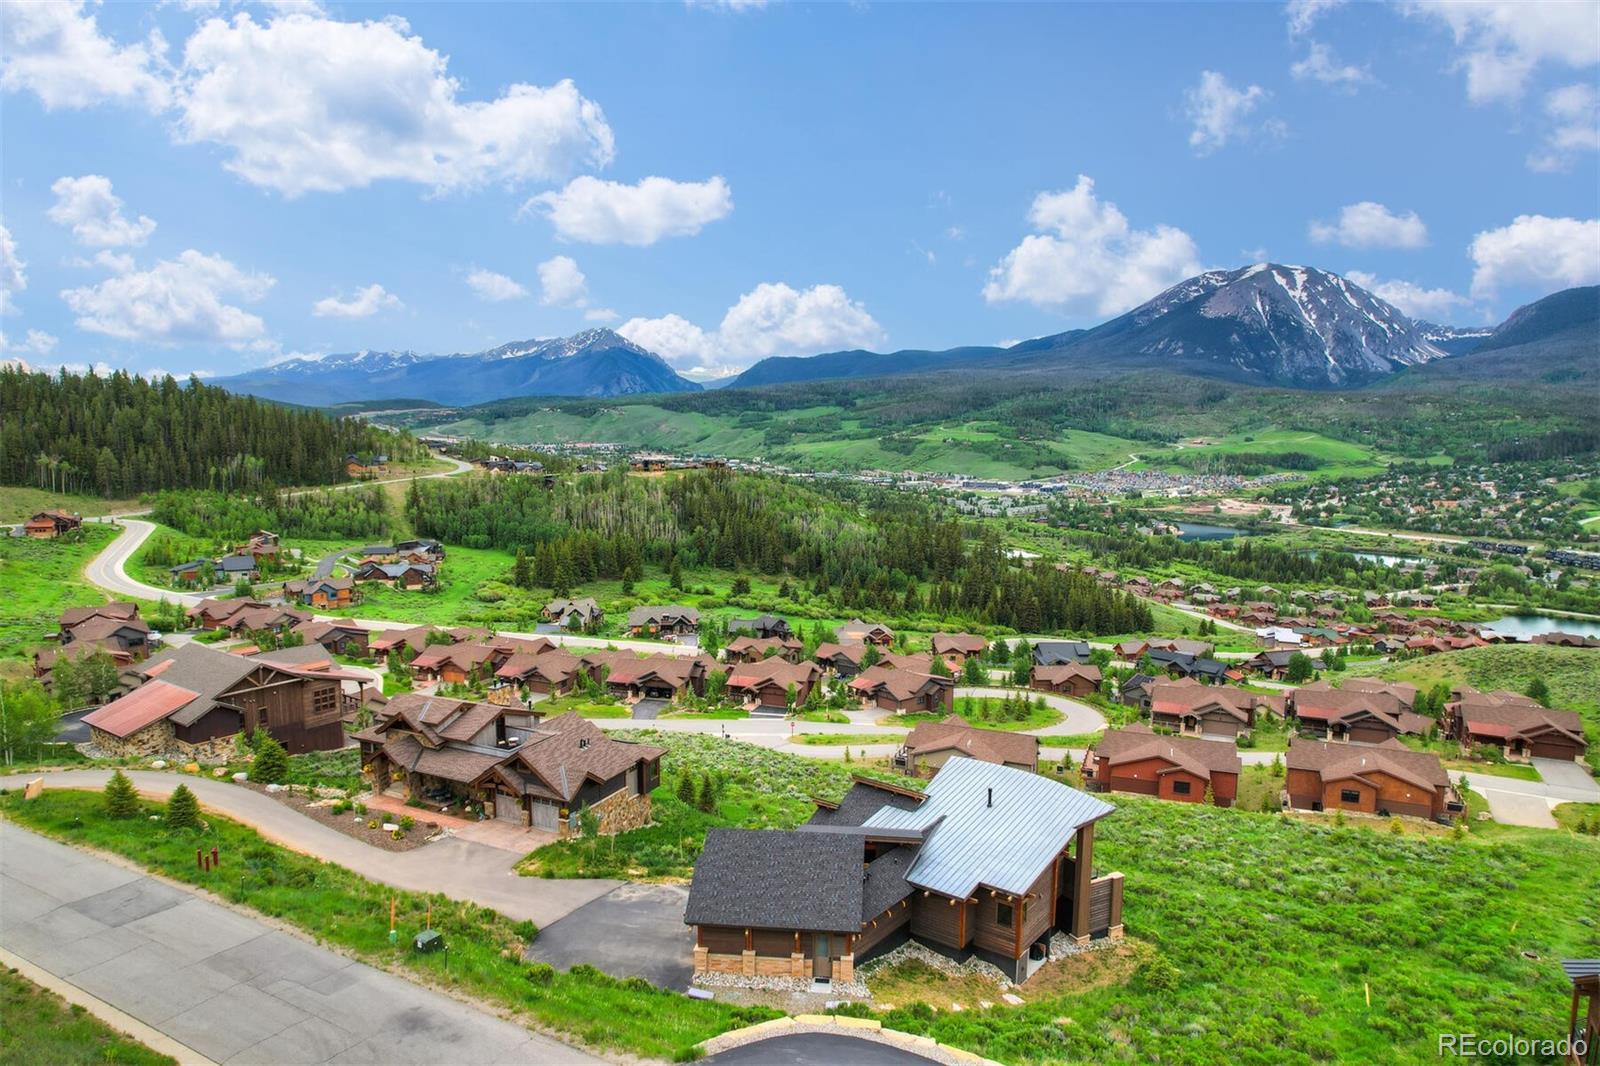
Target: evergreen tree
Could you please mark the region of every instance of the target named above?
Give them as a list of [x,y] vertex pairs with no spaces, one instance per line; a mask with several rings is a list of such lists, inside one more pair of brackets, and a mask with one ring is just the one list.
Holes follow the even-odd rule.
[[139,803],[136,791],[130,780],[121,770],[117,768],[108,782],[104,790],[105,813],[110,817],[120,819],[131,818],[139,813]]
[[196,797],[184,784],[180,783],[169,798],[165,814],[166,825],[171,828],[200,829],[200,809]]
[[274,738],[263,730],[258,729],[254,742],[255,756],[249,771],[249,780],[262,783],[283,783],[287,778],[289,770],[288,756],[285,748]]
[[1536,676],[1530,681],[1525,690],[1525,695],[1529,698],[1542,705],[1549,706],[1550,694],[1547,684],[1543,678]]
[[528,589],[534,588],[533,583],[532,569],[524,548],[518,545],[515,554],[512,582],[517,588]]
[[677,799],[688,806],[695,806],[696,798],[694,781],[686,770],[679,775],[676,793]]
[[714,813],[716,809],[716,793],[715,784],[710,774],[706,773],[702,776],[697,801],[698,809],[706,813]]

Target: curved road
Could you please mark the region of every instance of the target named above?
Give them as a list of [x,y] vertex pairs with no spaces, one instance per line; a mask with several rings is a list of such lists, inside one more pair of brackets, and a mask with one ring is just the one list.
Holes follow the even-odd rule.
[[[223,780],[167,772],[124,770],[142,795],[164,800],[179,783],[188,785],[204,807],[254,828],[266,838],[294,850],[345,867],[371,880],[413,891],[438,893],[487,906],[515,920],[530,919],[542,928],[623,884],[619,881],[596,879],[548,879],[521,877],[513,870],[520,854],[451,836],[408,852],[390,852],[345,835],[260,792]],[[44,777],[47,787],[100,791],[111,776],[111,769],[52,771],[0,777],[0,787],[19,789],[33,777]]]

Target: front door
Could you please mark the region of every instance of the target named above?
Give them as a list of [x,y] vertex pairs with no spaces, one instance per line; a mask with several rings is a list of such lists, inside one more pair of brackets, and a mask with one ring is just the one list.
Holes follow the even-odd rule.
[[635,766],[629,768],[626,772],[626,794],[630,796],[634,796],[639,794],[638,768]]
[[831,979],[831,937],[827,934],[815,934],[813,941],[813,977],[820,979]]

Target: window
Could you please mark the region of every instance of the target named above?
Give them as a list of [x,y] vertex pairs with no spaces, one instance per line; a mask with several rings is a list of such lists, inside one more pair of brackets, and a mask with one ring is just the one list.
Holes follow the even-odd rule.
[[1189,795],[1191,792],[1191,782],[1184,780],[1175,780],[1172,785],[1172,790],[1175,795]]
[[1357,804],[1361,803],[1361,795],[1359,791],[1354,789],[1342,789],[1340,795],[1340,803]]
[[306,724],[324,724],[339,717],[339,706],[340,690],[337,685],[328,685],[315,689],[312,694],[311,713]]
[[1015,917],[1013,906],[1007,903],[998,903],[996,910],[996,921],[998,925],[1009,928],[1014,927]]

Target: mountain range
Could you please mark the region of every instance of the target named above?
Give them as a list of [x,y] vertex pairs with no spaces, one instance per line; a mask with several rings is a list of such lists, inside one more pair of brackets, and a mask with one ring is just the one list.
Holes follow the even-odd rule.
[[[1412,320],[1392,305],[1340,275],[1309,267],[1262,263],[1233,270],[1207,272],[1187,279],[1121,316],[1089,329],[1068,331],[1011,345],[881,353],[859,350],[763,359],[726,384],[730,389],[834,379],[887,377],[974,367],[990,372],[1013,370],[1075,372],[1156,368],[1253,384],[1324,390],[1357,387],[1482,351],[1594,353],[1600,342],[1600,287],[1565,290],[1517,310],[1499,327],[1457,327]],[[448,405],[466,406],[525,396],[595,397],[697,391],[703,386],[680,376],[659,356],[608,329],[591,329],[568,338],[519,342],[472,354],[440,355],[376,351],[292,359],[215,382],[223,387],[276,400],[320,405],[417,397]],[[1489,373],[1490,359],[1474,360],[1479,373]]]
[[214,382],[227,389],[279,401],[326,406],[343,402],[421,397],[443,404],[470,405],[504,397],[537,395],[602,397],[627,394],[696,391],[703,387],[678,375],[662,358],[608,329],[597,328],[564,338],[509,343],[483,352],[451,355],[423,355],[411,352],[370,351],[314,357],[298,357]]

